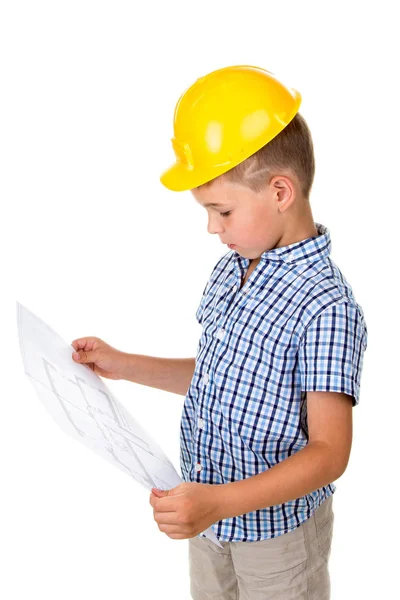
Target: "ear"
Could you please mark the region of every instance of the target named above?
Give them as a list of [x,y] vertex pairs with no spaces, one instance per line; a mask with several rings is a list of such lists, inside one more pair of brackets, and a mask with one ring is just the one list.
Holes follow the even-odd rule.
[[291,206],[295,199],[296,195],[295,187],[293,183],[289,177],[281,175],[273,177],[270,183],[270,185],[273,191],[274,199],[276,201],[278,210],[282,212],[286,210]]

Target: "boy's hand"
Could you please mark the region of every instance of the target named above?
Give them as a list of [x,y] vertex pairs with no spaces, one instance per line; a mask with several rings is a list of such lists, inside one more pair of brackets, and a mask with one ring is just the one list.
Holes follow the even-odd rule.
[[103,377],[116,380],[123,379],[126,371],[127,360],[129,355],[118,350],[105,343],[104,341],[96,337],[87,337],[74,340],[71,345],[77,351],[71,355],[74,361],[81,364],[85,364],[89,367],[97,374]]
[[214,523],[222,518],[221,511],[219,489],[223,486],[191,482],[185,482],[172,489],[163,491],[153,488],[150,497],[150,503],[153,508],[154,518],[158,525],[159,529],[173,539],[183,539],[195,537],[199,533],[204,531]]

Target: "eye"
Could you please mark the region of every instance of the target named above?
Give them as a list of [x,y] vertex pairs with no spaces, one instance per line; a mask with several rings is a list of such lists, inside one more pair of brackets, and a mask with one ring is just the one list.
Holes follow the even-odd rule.
[[232,211],[228,211],[224,213],[219,213],[222,215],[220,216],[226,217],[230,215]]

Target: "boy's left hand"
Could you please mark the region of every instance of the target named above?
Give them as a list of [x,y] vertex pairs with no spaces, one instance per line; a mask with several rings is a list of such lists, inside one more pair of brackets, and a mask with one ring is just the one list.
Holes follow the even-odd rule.
[[207,484],[192,482],[184,482],[169,490],[160,490],[153,488],[150,497],[150,503],[153,508],[154,518],[160,530],[173,539],[183,539],[195,537],[199,533],[204,531],[214,523],[222,518],[218,491],[221,485]]

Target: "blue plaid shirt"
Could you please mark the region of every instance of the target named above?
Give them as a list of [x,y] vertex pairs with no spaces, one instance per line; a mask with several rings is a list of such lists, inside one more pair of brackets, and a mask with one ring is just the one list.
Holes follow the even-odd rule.
[[[264,252],[259,263],[241,290],[240,285],[250,261],[232,250],[218,261],[205,288],[195,317],[203,328],[197,351],[195,370],[184,402],[181,425],[181,467],[183,480],[211,484],[227,483],[247,478],[265,471],[306,446],[308,439],[306,391],[324,391],[346,393],[353,397],[353,406],[359,402],[363,355],[367,345],[367,330],[362,308],[357,304],[350,286],[330,257],[331,244],[329,230],[316,222],[318,235],[293,244]],[[220,541],[257,541],[282,535],[294,529],[311,516],[321,503],[335,492],[335,485],[331,483],[298,499],[219,521],[212,526]]]

